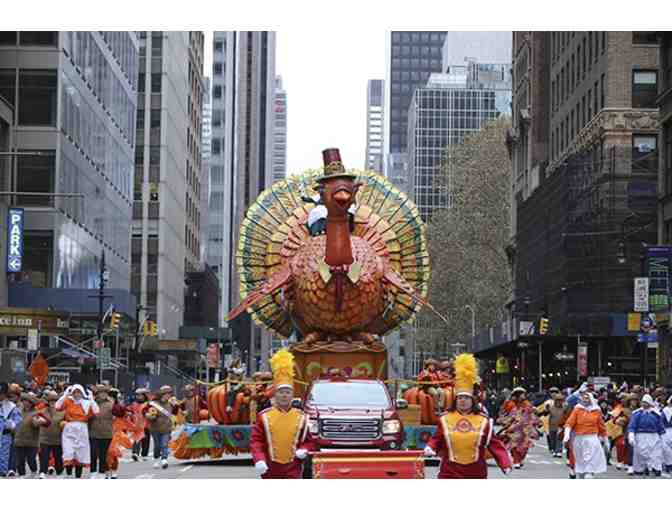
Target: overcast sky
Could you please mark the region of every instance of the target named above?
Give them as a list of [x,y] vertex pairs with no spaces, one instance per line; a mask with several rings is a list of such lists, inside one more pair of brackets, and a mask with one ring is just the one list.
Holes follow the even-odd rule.
[[[321,166],[321,150],[330,147],[339,147],[345,166],[359,168],[363,167],[365,157],[366,133],[366,87],[368,79],[384,79],[385,65],[385,30],[357,31],[346,37],[327,37],[322,29],[280,30],[276,32],[276,74],[281,75],[287,95],[288,109],[288,173],[300,172],[308,168]],[[212,32],[205,32],[205,75],[210,77],[212,66]]]

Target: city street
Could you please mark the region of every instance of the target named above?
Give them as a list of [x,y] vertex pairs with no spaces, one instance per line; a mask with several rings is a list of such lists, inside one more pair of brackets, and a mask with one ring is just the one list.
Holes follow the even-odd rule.
[[[167,469],[153,469],[153,459],[142,462],[133,462],[129,456],[123,457],[119,472],[119,478],[124,479],[215,479],[256,478],[250,454],[236,456],[228,456],[223,460],[178,461],[171,458]],[[569,476],[563,460],[550,457],[547,453],[545,445],[539,440],[534,449],[529,453],[523,469],[513,471],[508,477],[514,479],[565,479]],[[607,473],[598,477],[612,479],[629,478],[625,471],[619,471],[609,465]],[[505,478],[501,471],[492,464],[489,468],[489,478]],[[427,465],[426,472],[426,478],[435,478],[438,472],[438,465]]]

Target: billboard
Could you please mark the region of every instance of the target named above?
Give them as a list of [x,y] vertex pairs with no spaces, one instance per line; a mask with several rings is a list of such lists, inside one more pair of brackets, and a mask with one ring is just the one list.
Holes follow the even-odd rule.
[[21,272],[22,268],[23,244],[24,222],[24,210],[19,208],[10,208],[8,211],[8,219],[7,230],[8,234],[7,243],[7,273],[16,273]]

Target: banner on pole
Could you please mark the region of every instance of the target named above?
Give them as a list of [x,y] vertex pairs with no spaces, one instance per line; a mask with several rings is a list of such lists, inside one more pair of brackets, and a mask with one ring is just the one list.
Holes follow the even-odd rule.
[[649,278],[634,278],[634,311],[639,312],[649,312]]
[[588,345],[584,343],[578,345],[577,358],[577,368],[579,376],[583,377],[587,376],[588,372]]

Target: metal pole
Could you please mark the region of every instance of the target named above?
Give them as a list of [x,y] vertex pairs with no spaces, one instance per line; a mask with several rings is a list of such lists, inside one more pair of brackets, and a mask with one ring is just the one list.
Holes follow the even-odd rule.
[[[119,351],[119,329],[118,327],[116,331],[115,348],[115,355],[117,362],[118,365],[120,360]],[[118,368],[115,368],[115,387],[118,387]]]
[[539,392],[543,392],[542,379],[542,365],[543,343],[540,341],[538,344],[538,360],[539,376],[539,380],[538,384]]

